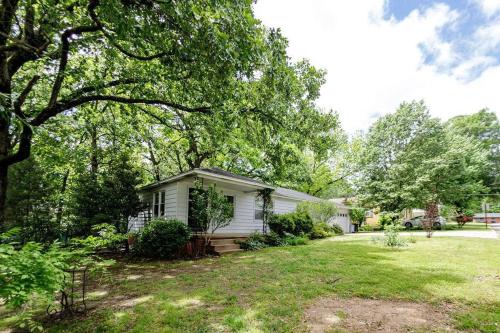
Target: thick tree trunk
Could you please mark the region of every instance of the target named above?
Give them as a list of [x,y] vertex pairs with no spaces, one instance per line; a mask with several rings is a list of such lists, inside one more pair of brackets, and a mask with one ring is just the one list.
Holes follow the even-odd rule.
[[[6,202],[8,182],[8,164],[0,164],[0,232],[4,229],[6,221],[5,220],[5,216]],[[1,117],[8,117],[7,113],[4,115],[0,114],[0,159],[5,158],[9,153],[10,148],[9,127],[9,120]]]

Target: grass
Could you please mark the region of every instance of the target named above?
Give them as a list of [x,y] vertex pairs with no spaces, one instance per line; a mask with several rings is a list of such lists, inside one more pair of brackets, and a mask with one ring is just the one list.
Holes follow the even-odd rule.
[[[107,295],[96,296],[95,308],[86,317],[49,324],[50,332],[255,332],[301,332],[307,330],[303,322],[304,310],[318,297],[331,295],[404,300],[435,303],[451,302],[457,310],[454,317],[456,328],[469,331],[498,332],[500,297],[499,289],[500,261],[497,257],[499,240],[454,238],[421,239],[404,249],[392,250],[373,244],[367,240],[315,241],[303,246],[274,248],[194,261],[123,263],[113,271],[113,279],[97,289],[110,291]],[[8,325],[10,319],[0,312],[0,329]],[[119,305],[125,296],[132,301],[130,306]]]

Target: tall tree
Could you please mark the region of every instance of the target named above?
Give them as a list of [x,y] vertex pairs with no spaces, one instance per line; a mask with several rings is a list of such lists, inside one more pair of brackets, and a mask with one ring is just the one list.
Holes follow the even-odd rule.
[[480,143],[483,148],[488,151],[488,164],[484,167],[485,173],[483,179],[484,184],[489,188],[490,193],[495,194],[500,193],[500,123],[496,114],[497,113],[484,109],[476,113],[469,115],[464,115],[455,117],[449,120],[446,124],[449,131],[458,135],[467,137]]
[[433,209],[438,203],[450,203],[465,196],[485,190],[480,177],[482,171],[481,167],[485,161],[485,151],[473,141],[463,137],[458,137],[446,131],[438,119],[431,118],[427,109],[423,102],[402,103],[396,112],[380,118],[369,130],[363,152],[362,174],[359,180],[360,198],[370,206],[379,206],[382,210],[398,212],[404,209],[417,207]]
[[277,107],[272,115],[251,101],[274,100],[277,91],[287,91],[288,85],[283,79],[291,69],[285,50],[286,42],[277,31],[268,31],[253,17],[251,0],[232,2],[220,0],[157,1],[115,0],[103,1],[3,0],[0,9],[0,228],[4,223],[8,168],[30,156],[33,135],[59,114],[73,115],[80,106],[101,101],[142,106],[156,117],[172,117],[196,113],[210,115],[238,110],[243,117],[250,115],[267,118],[280,113]]

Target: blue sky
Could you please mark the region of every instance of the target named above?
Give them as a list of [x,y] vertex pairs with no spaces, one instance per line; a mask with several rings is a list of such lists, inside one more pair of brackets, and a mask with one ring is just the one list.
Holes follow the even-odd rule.
[[[487,10],[484,6],[488,6],[488,1],[456,0],[452,1],[419,0],[393,0],[386,1],[384,15],[385,19],[394,19],[398,21],[404,20],[412,11],[416,10],[423,12],[439,3],[447,5],[450,9],[458,14],[457,19],[442,27],[437,33],[440,39],[451,44],[456,55],[457,59],[448,64],[438,66],[438,70],[448,72],[455,66],[459,65],[463,60],[474,56],[476,50],[474,46],[475,33],[483,27],[489,26],[498,22],[500,18],[500,11],[495,9],[495,2],[497,5],[500,1],[489,1],[491,9]],[[475,79],[486,69],[491,66],[498,65],[500,61],[500,42],[497,45],[484,52],[485,56],[491,57],[491,61],[486,64],[480,64],[472,69],[464,79],[471,80]],[[425,57],[425,63],[429,64],[433,64],[440,55],[435,51],[426,49],[425,45],[421,45],[421,49]]]
[[289,53],[294,60],[308,57],[315,66],[328,70],[327,81],[322,90],[318,105],[325,109],[332,109],[339,112],[343,126],[351,133],[357,130],[366,130],[378,116],[394,111],[402,101],[423,99],[433,115],[446,119],[459,114],[469,114],[486,107],[498,113],[500,109],[500,18],[500,0],[458,0],[454,1],[412,0],[367,0],[345,1],[319,0],[259,0],[255,6],[255,14],[267,26],[280,28],[289,41]]

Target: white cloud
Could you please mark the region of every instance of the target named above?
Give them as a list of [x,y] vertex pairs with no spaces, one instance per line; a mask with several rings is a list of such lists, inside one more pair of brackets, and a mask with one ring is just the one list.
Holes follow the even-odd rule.
[[500,0],[475,0],[477,4],[481,7],[482,11],[488,16],[492,16],[498,12],[500,12]]
[[[460,60],[453,50],[453,45],[439,39],[437,32],[443,27],[454,23],[460,15],[443,4],[435,5],[424,11],[414,10],[404,20],[384,19],[385,0],[346,1],[314,0],[260,0],[255,6],[256,16],[268,26],[281,28],[284,34],[289,40],[289,53],[293,59],[308,58],[315,65],[328,71],[327,82],[323,87],[319,105],[327,109],[333,109],[339,112],[344,128],[351,132],[368,127],[373,120],[372,114],[385,114],[394,111],[401,101],[424,99],[434,115],[445,119],[458,114],[472,113],[486,106],[495,111],[500,110],[500,94],[497,87],[500,80],[500,66],[490,66],[480,76],[468,81],[463,80],[473,68],[491,63],[492,59],[479,52],[469,59]],[[434,65],[425,64],[422,46],[438,55]],[[439,67],[458,62],[460,65],[447,72],[440,71]]]

